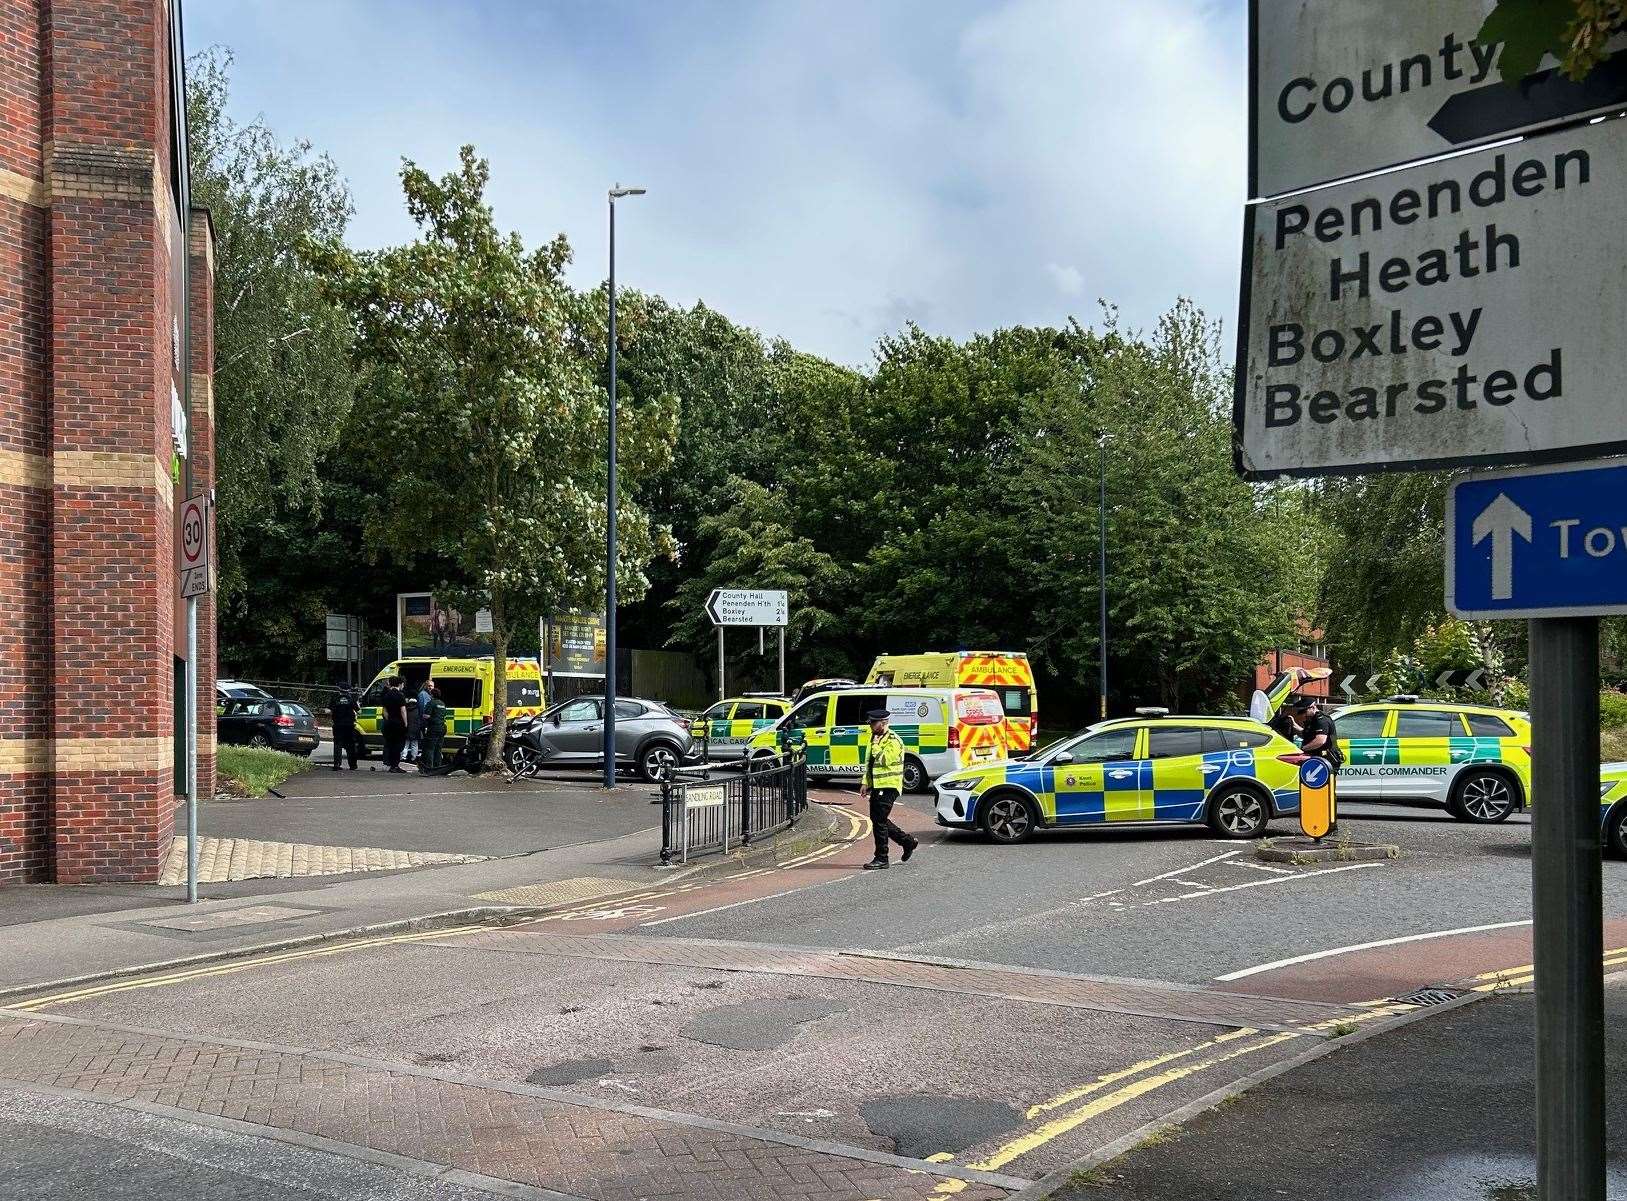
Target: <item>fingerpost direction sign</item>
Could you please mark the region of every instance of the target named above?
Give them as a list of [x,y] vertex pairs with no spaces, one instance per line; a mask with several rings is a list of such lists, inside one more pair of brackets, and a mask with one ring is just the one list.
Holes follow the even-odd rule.
[[1575,467],[1489,473],[1462,478],[1449,488],[1447,503],[1446,601],[1450,610],[1461,617],[1477,619],[1583,616],[1627,613],[1627,460]]
[[1482,45],[1474,40],[1496,0],[1251,0],[1250,197],[1267,197],[1417,160],[1578,119],[1627,104],[1627,58],[1617,52],[1580,83],[1564,79],[1551,58],[1518,85],[1505,84],[1499,71],[1500,44]]
[[772,626],[783,627],[788,624],[788,592],[781,590],[714,589],[704,607],[714,626]]

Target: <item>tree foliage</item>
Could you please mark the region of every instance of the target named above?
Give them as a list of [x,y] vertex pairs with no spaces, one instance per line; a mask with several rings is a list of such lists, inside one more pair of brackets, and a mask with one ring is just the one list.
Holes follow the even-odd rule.
[[1506,83],[1515,84],[1537,70],[1544,56],[1552,53],[1559,61],[1561,72],[1569,79],[1580,81],[1605,58],[1606,43],[1627,24],[1627,0],[1499,0],[1481,27],[1476,40],[1485,44],[1503,43],[1498,67]]
[[[368,544],[401,558],[436,552],[453,568],[442,590],[491,608],[497,697],[506,696],[505,660],[514,628],[550,610],[588,604],[603,584],[606,400],[592,366],[603,338],[599,307],[572,292],[562,278],[571,253],[563,235],[534,251],[498,231],[485,196],[489,167],[466,145],[458,168],[437,179],[409,161],[400,172],[407,209],[421,232],[416,241],[379,251],[355,252],[331,243],[310,248],[309,255],[333,296],[353,318],[361,392],[351,419],[379,492],[369,499]],[[670,548],[670,537],[637,502],[640,484],[671,462],[677,408],[669,399],[650,399],[618,415],[620,560],[617,585],[635,600],[647,588],[646,563]],[[494,764],[502,748],[505,708],[497,704],[491,754]]]

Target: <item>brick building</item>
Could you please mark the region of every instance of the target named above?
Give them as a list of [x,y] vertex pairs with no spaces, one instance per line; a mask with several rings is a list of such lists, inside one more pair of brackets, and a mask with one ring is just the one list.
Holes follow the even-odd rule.
[[[178,599],[175,516],[186,494],[210,493],[212,481],[212,234],[207,215],[187,203],[179,0],[0,0],[0,444],[0,881],[152,881],[169,851],[184,773],[185,603]],[[199,611],[200,793],[213,788],[213,605],[205,596]]]

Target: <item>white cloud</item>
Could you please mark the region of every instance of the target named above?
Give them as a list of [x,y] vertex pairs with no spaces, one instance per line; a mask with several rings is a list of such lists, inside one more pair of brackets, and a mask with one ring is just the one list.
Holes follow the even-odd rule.
[[1065,296],[1076,297],[1083,293],[1083,277],[1079,269],[1070,265],[1061,265],[1054,263],[1045,263],[1045,270],[1050,276],[1057,289]]
[[[700,298],[737,320],[843,362],[865,363],[877,337],[910,320],[955,337],[1005,325],[1095,318],[1097,295],[1119,304],[1130,324],[1148,324],[1181,293],[1230,322],[1235,303],[1246,136],[1242,5],[1194,0],[1015,0],[993,7],[928,0],[871,5],[784,0],[771,5],[698,0],[683,6],[368,5],[295,0],[248,0],[238,5],[189,5],[189,46],[220,40],[236,47],[240,108],[263,111],[284,136],[304,135],[332,153],[357,193],[356,241],[374,245],[409,235],[394,173],[403,154],[444,171],[467,140],[492,159],[492,199],[500,221],[537,240],[564,229],[578,252],[573,278],[585,285],[604,275],[604,189],[615,180],[647,185],[649,194],[618,209],[618,279],[686,303]],[[1034,287],[1033,264],[1042,263],[1056,290]]]

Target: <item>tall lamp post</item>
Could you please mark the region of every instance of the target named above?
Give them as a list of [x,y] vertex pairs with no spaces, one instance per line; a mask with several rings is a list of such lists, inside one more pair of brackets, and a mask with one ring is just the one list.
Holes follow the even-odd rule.
[[616,591],[617,547],[617,353],[615,263],[615,201],[620,198],[645,194],[646,189],[639,187],[623,187],[618,183],[608,191],[609,239],[609,397],[608,422],[607,549],[607,570],[605,603],[606,647],[605,707],[603,723],[604,737],[604,764],[603,785],[608,789],[615,786],[615,716],[617,645]]
[[1099,600],[1100,718],[1105,719],[1108,714],[1108,640],[1106,534],[1106,446],[1111,437],[1104,432],[1098,436],[1100,462],[1099,479]]

